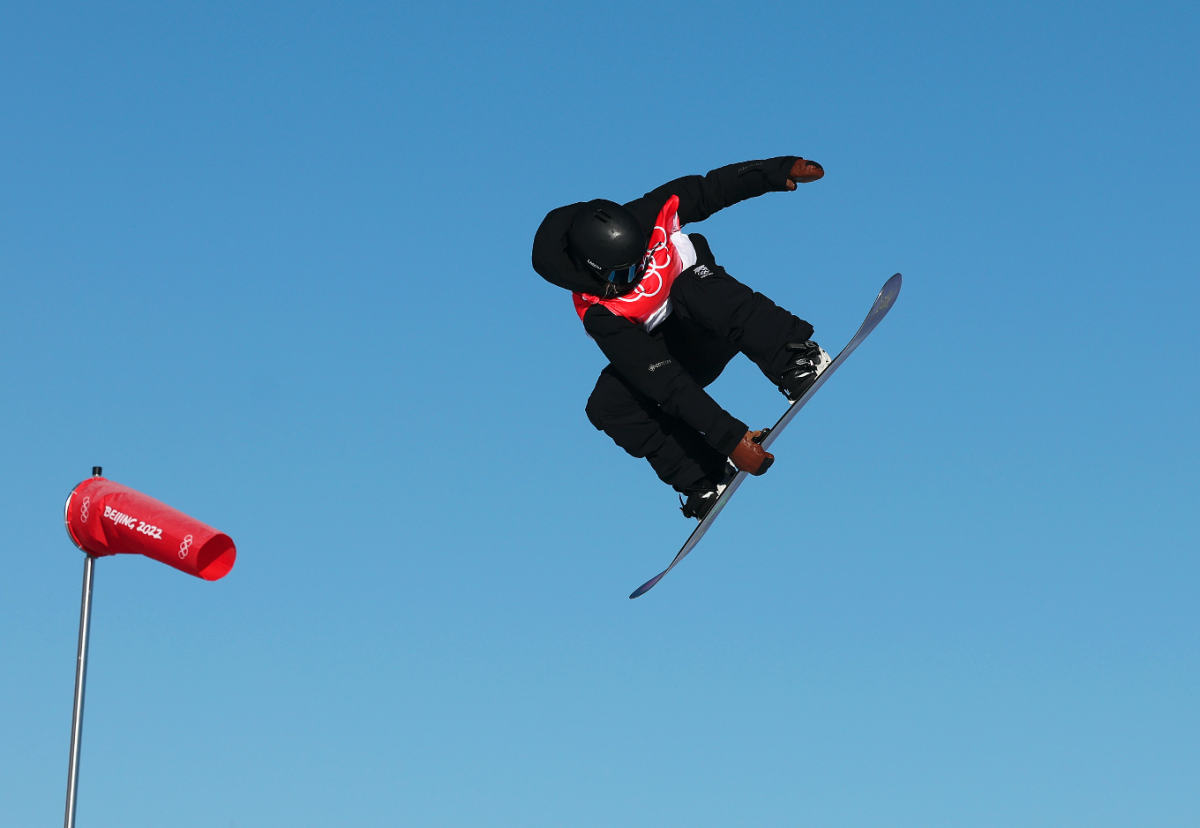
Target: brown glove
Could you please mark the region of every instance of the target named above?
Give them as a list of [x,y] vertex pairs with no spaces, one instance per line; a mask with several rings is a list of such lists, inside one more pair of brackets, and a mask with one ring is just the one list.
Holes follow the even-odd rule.
[[733,451],[729,458],[738,470],[747,472],[756,476],[764,474],[774,462],[774,456],[766,451],[754,440],[761,435],[761,431],[752,432],[748,431]]
[[824,173],[823,167],[815,161],[797,158],[788,174],[789,179],[785,185],[789,191],[796,190],[796,183],[811,183],[823,177]]

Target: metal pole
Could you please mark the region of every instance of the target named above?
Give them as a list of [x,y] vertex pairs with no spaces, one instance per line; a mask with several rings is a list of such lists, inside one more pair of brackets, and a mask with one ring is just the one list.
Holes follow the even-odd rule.
[[85,693],[93,583],[95,558],[87,554],[85,562],[81,603],[80,622],[72,723],[68,779],[64,828],[74,828],[78,787],[78,776]]
[[[74,828],[78,787],[78,776],[87,668],[95,558],[89,554],[85,559],[82,591],[74,698],[64,828]],[[101,475],[101,467],[93,467],[93,477]]]

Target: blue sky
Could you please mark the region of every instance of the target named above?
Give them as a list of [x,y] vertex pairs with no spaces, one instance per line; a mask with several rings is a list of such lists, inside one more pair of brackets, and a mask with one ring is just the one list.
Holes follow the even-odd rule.
[[[94,466],[231,534],[240,556],[228,578],[208,584],[141,558],[98,562],[79,813],[80,826],[794,826],[1184,826],[1200,821],[1198,411],[1197,325],[1200,198],[1193,166],[1200,130],[1200,10],[1188,3],[639,5],[143,4],[8,6],[0,32],[0,367],[5,575],[0,594],[0,823],[53,825],[63,811],[81,559],[61,528],[62,499]],[[588,425],[582,408],[604,358],[584,336],[566,295],[531,272],[531,236],[548,209],[594,196],[626,201],[673,177],[782,153],[815,158],[827,168],[822,182],[741,204],[699,225],[728,271],[810,321],[827,349],[841,348],[891,272],[906,274],[898,306],[777,443],[771,474],[747,483],[700,548],[644,599],[625,596],[668,562],[689,530],[667,488]],[[741,359],[711,389],[732,414],[757,426],[776,419],[783,400]]]

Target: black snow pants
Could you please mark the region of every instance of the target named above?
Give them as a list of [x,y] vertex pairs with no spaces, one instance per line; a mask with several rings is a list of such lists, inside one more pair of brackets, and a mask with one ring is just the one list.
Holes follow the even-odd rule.
[[[808,340],[812,335],[812,326],[749,288],[718,267],[699,278],[691,268],[682,272],[671,288],[673,313],[651,333],[661,338],[670,354],[696,383],[703,388],[716,380],[730,360],[740,351],[753,361],[772,384],[779,385],[789,357],[786,344]],[[676,417],[667,415],[654,400],[636,390],[611,363],[602,371],[586,406],[587,417],[596,428],[603,431],[631,456],[647,459],[659,478],[682,494],[705,480],[721,481],[727,458],[710,445],[700,433]]]

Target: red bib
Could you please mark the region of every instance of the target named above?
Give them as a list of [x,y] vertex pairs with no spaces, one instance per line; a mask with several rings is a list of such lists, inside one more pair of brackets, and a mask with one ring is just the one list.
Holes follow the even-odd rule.
[[581,320],[589,307],[597,303],[617,315],[644,326],[648,332],[662,322],[671,312],[670,292],[674,281],[683,270],[696,263],[696,254],[688,236],[682,232],[677,214],[679,201],[678,196],[672,195],[660,210],[643,260],[645,271],[643,277],[631,292],[622,296],[607,299],[579,292],[573,293],[574,306]]

